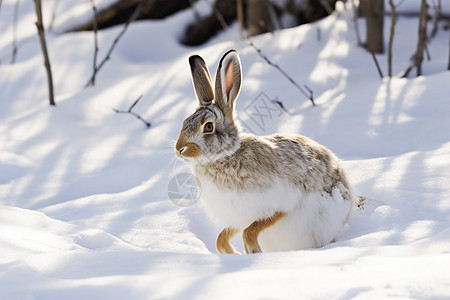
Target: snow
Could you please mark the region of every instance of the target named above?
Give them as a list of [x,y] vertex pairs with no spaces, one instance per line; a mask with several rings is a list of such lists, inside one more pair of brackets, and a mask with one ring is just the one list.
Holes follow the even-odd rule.
[[[19,51],[15,65],[10,63],[12,32],[11,15],[16,1],[3,0],[0,15],[0,299],[261,299],[385,299],[444,299],[450,297],[450,145],[448,87],[450,73],[446,71],[448,52],[448,31],[441,28],[429,46],[432,61],[425,61],[421,77],[380,79],[370,55],[357,45],[350,9],[339,8],[339,13],[315,23],[254,38],[252,42],[299,83],[308,85],[315,93],[316,108],[274,68],[268,65],[246,42],[236,40],[238,29],[236,24],[201,47],[182,47],[178,42],[183,26],[193,20],[193,12],[189,10],[160,21],[142,21],[132,24],[98,76],[95,87],[83,88],[92,72],[94,38],[91,32],[61,34],[69,22],[76,23],[80,7],[90,10],[84,1],[62,1],[58,9],[65,12],[55,19],[54,31],[47,35],[54,74],[57,107],[48,106],[46,78],[34,25],[33,1],[21,2],[18,36]],[[329,147],[340,157],[359,193],[367,198],[364,209],[356,211],[347,229],[337,242],[319,249],[247,255],[218,255],[215,250],[215,238],[221,229],[207,217],[199,204],[179,208],[169,198],[170,181],[177,175],[190,172],[186,165],[175,159],[173,145],[183,121],[197,106],[191,82],[188,57],[196,52],[203,57],[213,73],[222,54],[230,48],[238,49],[243,66],[243,88],[237,103],[237,115],[245,130],[261,134],[276,132],[304,134]],[[398,74],[407,67],[417,42],[417,18],[399,17],[394,44],[394,74]],[[265,119],[251,118],[255,105],[271,105],[267,98],[281,100],[288,113],[276,109]],[[99,32],[100,60],[120,30],[119,26]],[[126,110],[142,94],[142,100],[132,109],[153,124],[149,130],[133,116],[114,113],[113,108]],[[377,55],[383,71],[387,70],[387,55]],[[232,241],[238,251],[243,252],[242,242],[237,238]],[[364,21],[359,20],[360,29],[364,31]],[[387,38],[390,26],[385,26]]]

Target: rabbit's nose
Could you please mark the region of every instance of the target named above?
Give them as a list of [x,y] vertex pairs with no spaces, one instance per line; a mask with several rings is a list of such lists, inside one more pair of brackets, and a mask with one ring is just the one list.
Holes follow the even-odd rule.
[[180,148],[179,152],[180,156],[186,149],[186,146],[185,146],[181,148]]

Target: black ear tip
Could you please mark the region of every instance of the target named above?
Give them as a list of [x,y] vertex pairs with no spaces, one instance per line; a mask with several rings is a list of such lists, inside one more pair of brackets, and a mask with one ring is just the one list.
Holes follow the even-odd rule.
[[189,57],[189,62],[191,69],[194,69],[196,60],[200,59],[203,63],[204,62],[202,58],[198,55],[193,55]]
[[237,55],[237,51],[235,49],[231,49],[227,51],[222,57],[219,63],[219,67],[221,68],[222,67],[222,63],[225,57],[229,54],[233,52],[235,52]]

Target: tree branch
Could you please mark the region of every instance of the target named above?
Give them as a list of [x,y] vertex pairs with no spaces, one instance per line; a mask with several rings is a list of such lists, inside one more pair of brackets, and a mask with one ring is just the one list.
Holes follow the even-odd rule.
[[351,0],[353,11],[353,19],[355,31],[357,42],[358,46],[362,46],[363,44],[361,41],[361,40],[358,23],[358,17],[357,8],[355,3],[354,0]]
[[[435,5],[433,5],[433,9],[434,13],[432,16],[433,23],[433,27],[430,35],[430,39],[434,38],[437,33],[438,29],[438,24],[441,18],[441,13],[442,9],[441,0],[438,0],[437,4]],[[434,4],[434,1],[431,2]]]
[[392,55],[393,42],[395,31],[396,22],[397,16],[396,11],[396,7],[393,2],[393,0],[389,0],[389,3],[391,10],[392,15],[391,20],[391,24],[389,41],[388,50],[388,77],[392,77]]
[[51,67],[45,39],[45,30],[44,32],[42,13],[41,0],[34,0],[36,8],[37,22],[35,23],[37,28],[43,55],[44,59],[45,68],[47,72],[48,85],[49,93],[49,102],[51,106],[55,106],[53,85],[53,81]]
[[303,88],[296,82],[281,68],[276,64],[275,64],[268,59],[267,56],[264,55],[260,49],[255,46],[251,40],[247,38],[248,44],[252,47],[253,47],[260,57],[266,61],[270,66],[274,67],[281,73],[304,95],[310,100],[313,106],[315,106],[315,102],[314,102],[312,90],[310,90],[305,84]]
[[289,112],[285,107],[282,101],[279,100],[278,97],[275,97],[275,99],[272,99],[271,102],[277,105],[285,112],[289,114]]
[[85,86],[87,87],[91,85],[94,80],[95,82],[95,77],[97,73],[104,65],[110,58],[111,55],[113,51],[120,39],[124,34],[128,28],[129,25],[138,18],[142,9],[146,3],[148,1],[150,1],[150,3],[146,5],[146,9],[149,9],[155,2],[155,0],[144,0],[140,0],[139,3],[133,13],[124,25],[119,33],[114,40],[105,57],[100,63],[99,65],[94,68],[94,72],[93,74]]
[[[8,60],[10,61],[10,59],[12,55],[13,51],[13,49],[11,49],[0,57],[0,64],[5,61]],[[17,43],[17,50],[18,50],[23,46],[27,44],[33,43],[31,42],[33,41],[29,39],[25,39],[23,40],[19,40]]]
[[119,113],[130,114],[134,116],[145,124],[147,128],[149,128],[151,127],[151,123],[146,121],[138,114],[132,111],[132,110],[136,105],[142,98],[144,96],[140,95],[142,96],[138,97],[130,107],[129,109],[125,111],[123,110],[118,110],[114,108],[112,109],[117,113]]
[[427,41],[427,5],[426,0],[422,0],[421,3],[420,15],[419,20],[419,36],[417,50],[415,58],[415,66],[417,70],[417,76],[423,75],[422,74],[422,65],[424,49],[425,49]]
[[54,22],[56,18],[56,14],[58,6],[60,2],[60,0],[54,0],[52,11],[50,25],[49,23],[48,29],[49,31],[53,31],[53,28]]
[[98,32],[97,13],[97,9],[95,5],[94,0],[91,0],[92,9],[94,14],[93,21],[94,41],[94,48],[93,67],[93,74],[91,78],[91,80],[89,84],[93,86],[95,85],[95,80],[98,69],[97,64],[98,50],[99,52],[98,43]]
[[414,67],[414,63],[410,65],[403,73],[400,77],[403,78],[407,78],[409,74],[413,69]]
[[[431,39],[435,37],[436,33],[434,31],[438,29],[437,23],[434,22],[437,20],[450,20],[450,15],[443,14],[441,7],[441,1],[439,0],[437,6],[434,6],[435,12],[432,18],[433,22],[433,26],[431,34],[428,37],[426,28],[427,24],[427,2],[424,0],[425,4],[425,10],[421,8],[419,14],[414,12],[408,13],[396,13],[399,15],[410,17],[419,17],[419,40],[416,52],[411,58],[411,63],[402,74],[400,77],[406,78],[414,68],[417,68],[417,72],[419,73],[419,67],[421,72],[421,61],[423,61],[424,51],[427,56],[427,60],[431,60],[428,49],[427,44],[431,43]],[[447,67],[450,71],[450,39],[449,42],[449,62]],[[420,51],[420,46],[422,49],[421,54],[421,58],[417,56]],[[422,37],[420,36],[422,33]]]
[[384,77],[381,69],[377,59],[374,52],[372,51],[370,52],[374,61],[378,72],[381,79]]
[[13,47],[11,59],[11,64],[14,64],[16,60],[18,50],[17,39],[17,25],[19,12],[20,0],[16,0],[16,2],[14,6],[13,23],[13,34],[12,49]]

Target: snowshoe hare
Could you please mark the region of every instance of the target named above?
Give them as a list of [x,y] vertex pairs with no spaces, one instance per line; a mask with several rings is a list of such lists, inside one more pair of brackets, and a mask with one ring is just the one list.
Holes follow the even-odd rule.
[[237,253],[230,243],[231,238],[243,230],[244,250],[248,253],[304,249],[321,247],[335,240],[344,227],[356,203],[357,198],[337,157],[327,148],[304,136],[278,134],[260,137],[240,132],[233,115],[235,102],[241,87],[241,63],[236,50],[230,50],[222,56],[217,70],[214,90],[208,69],[203,59],[197,55],[191,56],[189,60],[195,92],[200,105],[198,109],[184,121],[176,146],[176,154],[192,167],[197,180],[201,183],[202,202],[209,215],[225,228],[218,236],[216,244],[218,253]]

